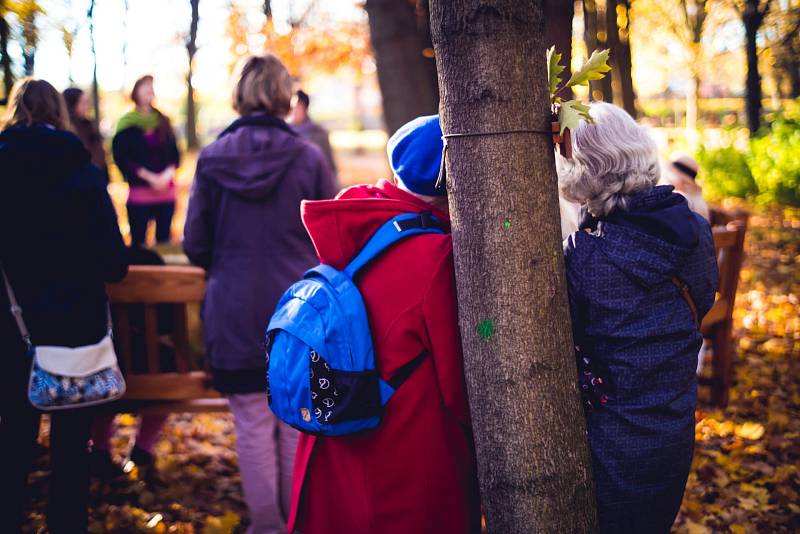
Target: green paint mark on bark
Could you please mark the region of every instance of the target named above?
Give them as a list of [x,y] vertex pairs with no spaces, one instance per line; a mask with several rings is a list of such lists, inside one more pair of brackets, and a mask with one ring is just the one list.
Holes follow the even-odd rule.
[[511,228],[511,222],[509,219],[505,219],[505,220],[503,223],[503,227],[506,231],[507,230]]
[[483,339],[487,341],[493,336],[494,332],[494,326],[492,320],[482,320],[477,326],[477,332],[479,336]]

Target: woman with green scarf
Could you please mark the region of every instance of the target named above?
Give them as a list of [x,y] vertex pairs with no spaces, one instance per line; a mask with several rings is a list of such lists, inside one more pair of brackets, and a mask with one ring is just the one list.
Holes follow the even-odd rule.
[[175,206],[175,175],[179,162],[179,154],[170,120],[154,107],[153,77],[148,75],[140,78],[135,82],[131,95],[135,108],[119,120],[112,144],[113,159],[130,186],[127,207],[132,246],[143,245],[148,223],[153,219],[156,223],[156,241],[160,243],[170,241],[170,228]]

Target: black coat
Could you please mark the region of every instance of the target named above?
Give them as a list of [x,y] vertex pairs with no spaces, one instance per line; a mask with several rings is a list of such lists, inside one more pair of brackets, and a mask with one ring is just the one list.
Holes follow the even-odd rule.
[[[0,256],[23,312],[35,345],[79,346],[98,342],[106,333],[106,299],[104,283],[122,280],[128,271],[127,254],[118,226],[116,215],[100,172],[90,162],[90,156],[76,135],[44,126],[10,128],[0,134]],[[24,348],[9,309],[6,291],[0,291],[0,360],[22,353]]]
[[157,145],[153,146],[149,145],[145,137],[145,133],[141,128],[133,126],[119,131],[112,140],[112,155],[125,180],[132,186],[150,186],[150,184],[136,175],[135,171],[142,167],[150,171],[159,173],[171,165],[177,167],[180,162],[180,155],[175,138],[170,129],[159,141]]

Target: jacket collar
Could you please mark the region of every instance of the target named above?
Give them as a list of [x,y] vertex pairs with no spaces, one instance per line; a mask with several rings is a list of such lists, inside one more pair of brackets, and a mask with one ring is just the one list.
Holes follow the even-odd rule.
[[293,136],[298,136],[297,132],[287,125],[285,121],[266,113],[256,113],[238,118],[225,129],[218,137],[219,138],[234,132],[240,128],[249,126],[260,127],[275,127],[283,130]]

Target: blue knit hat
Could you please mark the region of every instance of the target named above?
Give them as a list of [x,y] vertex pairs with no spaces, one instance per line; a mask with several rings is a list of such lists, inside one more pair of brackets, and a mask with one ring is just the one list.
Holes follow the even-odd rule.
[[391,167],[394,174],[404,185],[407,189],[415,193],[431,196],[445,196],[444,178],[438,189],[436,188],[441,165],[443,146],[442,133],[438,115],[432,115],[419,117],[405,124],[392,135],[387,144],[387,151]]

